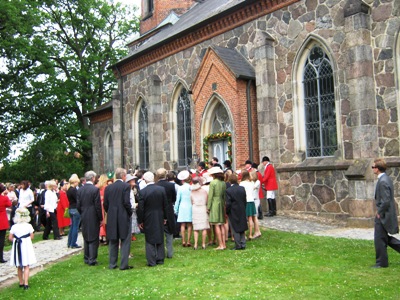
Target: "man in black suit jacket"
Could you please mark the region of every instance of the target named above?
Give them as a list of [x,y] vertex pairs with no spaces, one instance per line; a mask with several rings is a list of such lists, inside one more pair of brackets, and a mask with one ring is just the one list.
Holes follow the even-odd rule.
[[84,262],[91,266],[97,265],[97,259],[99,243],[99,233],[102,220],[102,213],[99,189],[94,184],[96,173],[93,171],[89,171],[85,173],[86,183],[78,190],[77,197],[77,208],[81,216],[81,225],[84,242]]
[[104,208],[107,213],[107,223],[106,227],[107,237],[109,241],[109,268],[114,269],[117,267],[119,242],[121,241],[121,257],[120,270],[132,269],[134,267],[128,265],[131,242],[131,220],[132,210],[130,200],[130,185],[125,182],[127,173],[125,169],[121,168],[117,168],[115,172],[116,181],[105,188],[104,197]]
[[156,185],[162,186],[165,190],[167,197],[167,221],[164,227],[164,230],[166,239],[167,257],[172,259],[173,253],[173,236],[175,231],[176,225],[174,211],[173,206],[176,200],[176,194],[175,185],[172,183],[167,181],[167,171],[165,168],[161,168],[156,171],[156,176],[158,180]]
[[148,266],[155,266],[158,264],[163,264],[165,255],[164,242],[164,224],[166,224],[167,218],[167,196],[164,188],[154,184],[154,174],[150,172],[146,172],[143,177],[147,184],[147,186],[139,191],[138,214],[138,219],[139,227],[144,230],[146,244],[145,245],[147,262]]
[[226,189],[226,211],[229,218],[229,222],[232,228],[235,242],[235,247],[230,250],[245,250],[246,244],[245,231],[248,229],[246,213],[246,192],[244,187],[238,185],[238,180],[236,174],[231,174],[229,177],[230,187]]
[[376,159],[372,167],[374,174],[377,175],[378,179],[375,192],[375,201],[377,212],[375,219],[375,226],[374,241],[376,253],[376,264],[371,267],[376,268],[384,268],[388,267],[388,263],[387,246],[389,246],[400,253],[400,241],[392,236],[387,234],[395,234],[399,232],[396,208],[395,207],[393,182],[389,176],[385,173],[387,166],[385,160],[381,159]]

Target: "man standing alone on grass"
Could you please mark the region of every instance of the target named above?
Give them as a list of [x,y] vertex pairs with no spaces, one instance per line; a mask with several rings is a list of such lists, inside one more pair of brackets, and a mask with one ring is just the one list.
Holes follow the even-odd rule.
[[130,201],[130,185],[125,182],[127,174],[126,170],[122,168],[117,168],[115,172],[116,181],[105,188],[104,199],[104,208],[107,213],[107,223],[106,227],[107,237],[109,241],[109,268],[113,269],[117,268],[118,254],[118,246],[121,241],[121,259],[120,270],[126,270],[134,268],[128,264],[131,242],[131,221],[132,209]]
[[99,238],[100,226],[102,221],[102,213],[99,189],[94,185],[96,174],[94,171],[89,171],[85,173],[85,178],[86,182],[83,186],[79,188],[77,195],[77,208],[81,216],[81,220],[82,234],[84,242],[84,262],[90,266],[94,266],[98,264],[97,259],[99,243]]
[[144,230],[145,238],[145,246],[147,265],[151,267],[164,263],[165,254],[164,243],[164,224],[166,224],[167,218],[167,196],[164,188],[154,184],[154,174],[151,172],[146,172],[143,176],[143,178],[146,182],[147,186],[143,189],[139,191],[138,216],[139,227]]
[[385,173],[387,166],[384,159],[376,159],[372,167],[374,174],[377,175],[378,179],[375,192],[375,202],[377,210],[375,221],[374,241],[376,253],[376,264],[371,267],[376,268],[385,268],[389,266],[388,261],[387,246],[389,246],[398,252],[400,252],[400,241],[389,234],[395,234],[399,232],[397,216],[395,205],[393,183],[390,177]]

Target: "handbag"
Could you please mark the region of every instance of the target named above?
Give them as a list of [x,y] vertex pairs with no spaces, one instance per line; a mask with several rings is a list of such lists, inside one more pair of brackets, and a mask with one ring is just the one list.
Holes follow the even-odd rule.
[[64,218],[70,218],[69,209],[70,208],[66,208],[64,212],[64,216],[63,214]]

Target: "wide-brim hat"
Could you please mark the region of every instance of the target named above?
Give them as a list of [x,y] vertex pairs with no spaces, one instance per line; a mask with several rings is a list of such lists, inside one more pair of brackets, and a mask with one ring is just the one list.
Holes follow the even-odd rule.
[[223,170],[219,167],[213,167],[209,169],[208,169],[207,173],[210,175],[215,174],[223,173]]
[[126,182],[128,183],[130,181],[137,178],[137,177],[131,174],[127,174],[125,181]]
[[189,171],[185,170],[182,171],[178,173],[180,174],[177,175],[177,179],[180,180],[186,180],[190,175]]
[[191,191],[195,191],[201,188],[201,187],[200,183],[197,183],[192,185],[191,184],[191,188],[190,186]]

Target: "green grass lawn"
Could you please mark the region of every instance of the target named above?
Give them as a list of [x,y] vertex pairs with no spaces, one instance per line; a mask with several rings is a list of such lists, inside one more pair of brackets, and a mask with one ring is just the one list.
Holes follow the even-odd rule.
[[[263,238],[248,242],[246,251],[215,251],[210,247],[205,250],[196,250],[180,247],[180,240],[174,240],[175,252],[173,259],[166,259],[164,265],[151,268],[147,267],[144,251],[144,236],[140,235],[137,241],[131,243],[134,257],[130,262],[135,268],[127,271],[109,270],[107,247],[99,247],[99,266],[91,267],[84,265],[82,254],[78,254],[51,266],[31,277],[29,282],[30,288],[27,292],[18,287],[18,283],[0,290],[0,299],[167,299],[400,299],[400,255],[389,249],[390,267],[386,269],[370,269],[374,262],[374,249],[372,241],[327,238],[268,230],[263,232]],[[228,242],[228,249],[233,247],[233,242]]]

